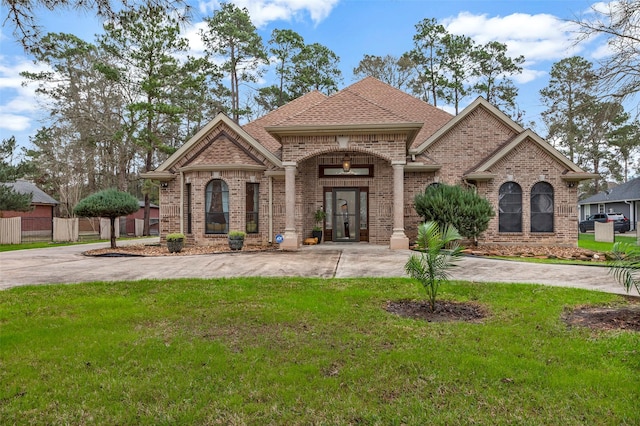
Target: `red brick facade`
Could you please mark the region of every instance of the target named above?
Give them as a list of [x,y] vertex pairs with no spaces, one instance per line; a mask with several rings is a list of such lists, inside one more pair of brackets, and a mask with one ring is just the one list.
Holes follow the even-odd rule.
[[[411,111],[399,101],[409,96],[374,79],[368,78],[342,91],[350,93],[328,97],[314,93],[291,103],[257,121],[241,127],[220,115],[156,170],[144,176],[162,181],[160,204],[160,233],[185,232],[189,244],[206,245],[227,244],[227,233],[212,233],[205,214],[207,185],[213,180],[222,180],[228,189],[228,230],[247,230],[246,244],[274,244],[275,235],[286,233],[296,239],[292,246],[297,246],[311,234],[316,209],[332,209],[327,203],[335,189],[357,189],[360,199],[359,232],[354,239],[387,245],[397,237],[401,247],[415,238],[420,220],[413,207],[413,198],[431,183],[438,182],[474,187],[493,204],[495,212],[499,211],[499,189],[506,182],[516,182],[522,189],[522,233],[499,233],[499,215],[493,218],[480,243],[575,245],[577,240],[577,181],[590,177],[530,131],[526,131],[481,98],[455,118],[411,97]],[[537,233],[530,231],[530,209],[531,187],[542,180],[553,187],[553,232]],[[341,168],[344,156],[349,155],[352,164],[367,167],[370,174],[361,176],[348,174],[322,175],[325,167]],[[246,217],[248,184],[258,184],[258,228]],[[286,186],[290,178],[296,193],[287,194]],[[383,115],[385,92],[392,101]],[[324,236],[333,234],[327,225]],[[287,168],[295,167],[295,173],[286,172]]]

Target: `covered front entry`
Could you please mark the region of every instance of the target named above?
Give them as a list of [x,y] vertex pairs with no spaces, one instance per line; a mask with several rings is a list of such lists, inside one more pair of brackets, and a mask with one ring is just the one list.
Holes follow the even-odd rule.
[[350,242],[369,241],[369,223],[368,210],[369,201],[368,199],[369,191],[368,187],[344,188],[334,188],[325,188],[325,209],[326,213],[325,232],[325,240],[337,242]]

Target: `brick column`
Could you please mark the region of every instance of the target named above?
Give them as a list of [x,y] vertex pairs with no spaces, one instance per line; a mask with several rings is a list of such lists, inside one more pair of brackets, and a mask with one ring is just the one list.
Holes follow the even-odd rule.
[[404,168],[405,162],[400,162],[394,161],[392,164],[394,180],[393,181],[394,197],[393,220],[393,232],[390,239],[390,249],[409,249],[409,240],[405,233],[404,226]]
[[290,250],[299,248],[297,232],[295,228],[296,190],[296,180],[297,162],[282,162],[285,169],[285,211],[286,215],[285,220],[284,241],[280,244],[280,248],[284,250]]

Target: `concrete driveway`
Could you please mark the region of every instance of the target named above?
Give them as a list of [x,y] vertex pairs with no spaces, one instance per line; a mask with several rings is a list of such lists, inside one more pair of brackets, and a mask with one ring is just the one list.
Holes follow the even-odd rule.
[[[0,289],[7,289],[15,286],[94,281],[108,281],[179,278],[210,278],[248,276],[283,277],[296,276],[329,278],[366,277],[405,277],[404,265],[412,252],[405,250],[390,250],[386,247],[366,244],[323,244],[316,246],[305,246],[294,252],[247,252],[186,256],[162,257],[89,257],[82,254],[86,250],[108,246],[108,243],[25,250],[0,253]],[[583,288],[621,294],[627,294],[608,272],[608,268],[592,266],[546,265],[522,262],[465,257],[453,271],[451,278],[479,282],[506,282],[535,283],[558,286]],[[141,243],[140,240],[118,241],[118,244]],[[154,242],[157,238],[144,241]]]

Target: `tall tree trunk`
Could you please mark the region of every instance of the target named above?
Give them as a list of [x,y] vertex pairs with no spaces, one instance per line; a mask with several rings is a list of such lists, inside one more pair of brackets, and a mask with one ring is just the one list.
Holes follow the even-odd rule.
[[110,217],[110,240],[111,248],[113,249],[117,248],[116,243],[115,221],[117,219],[114,217]]

